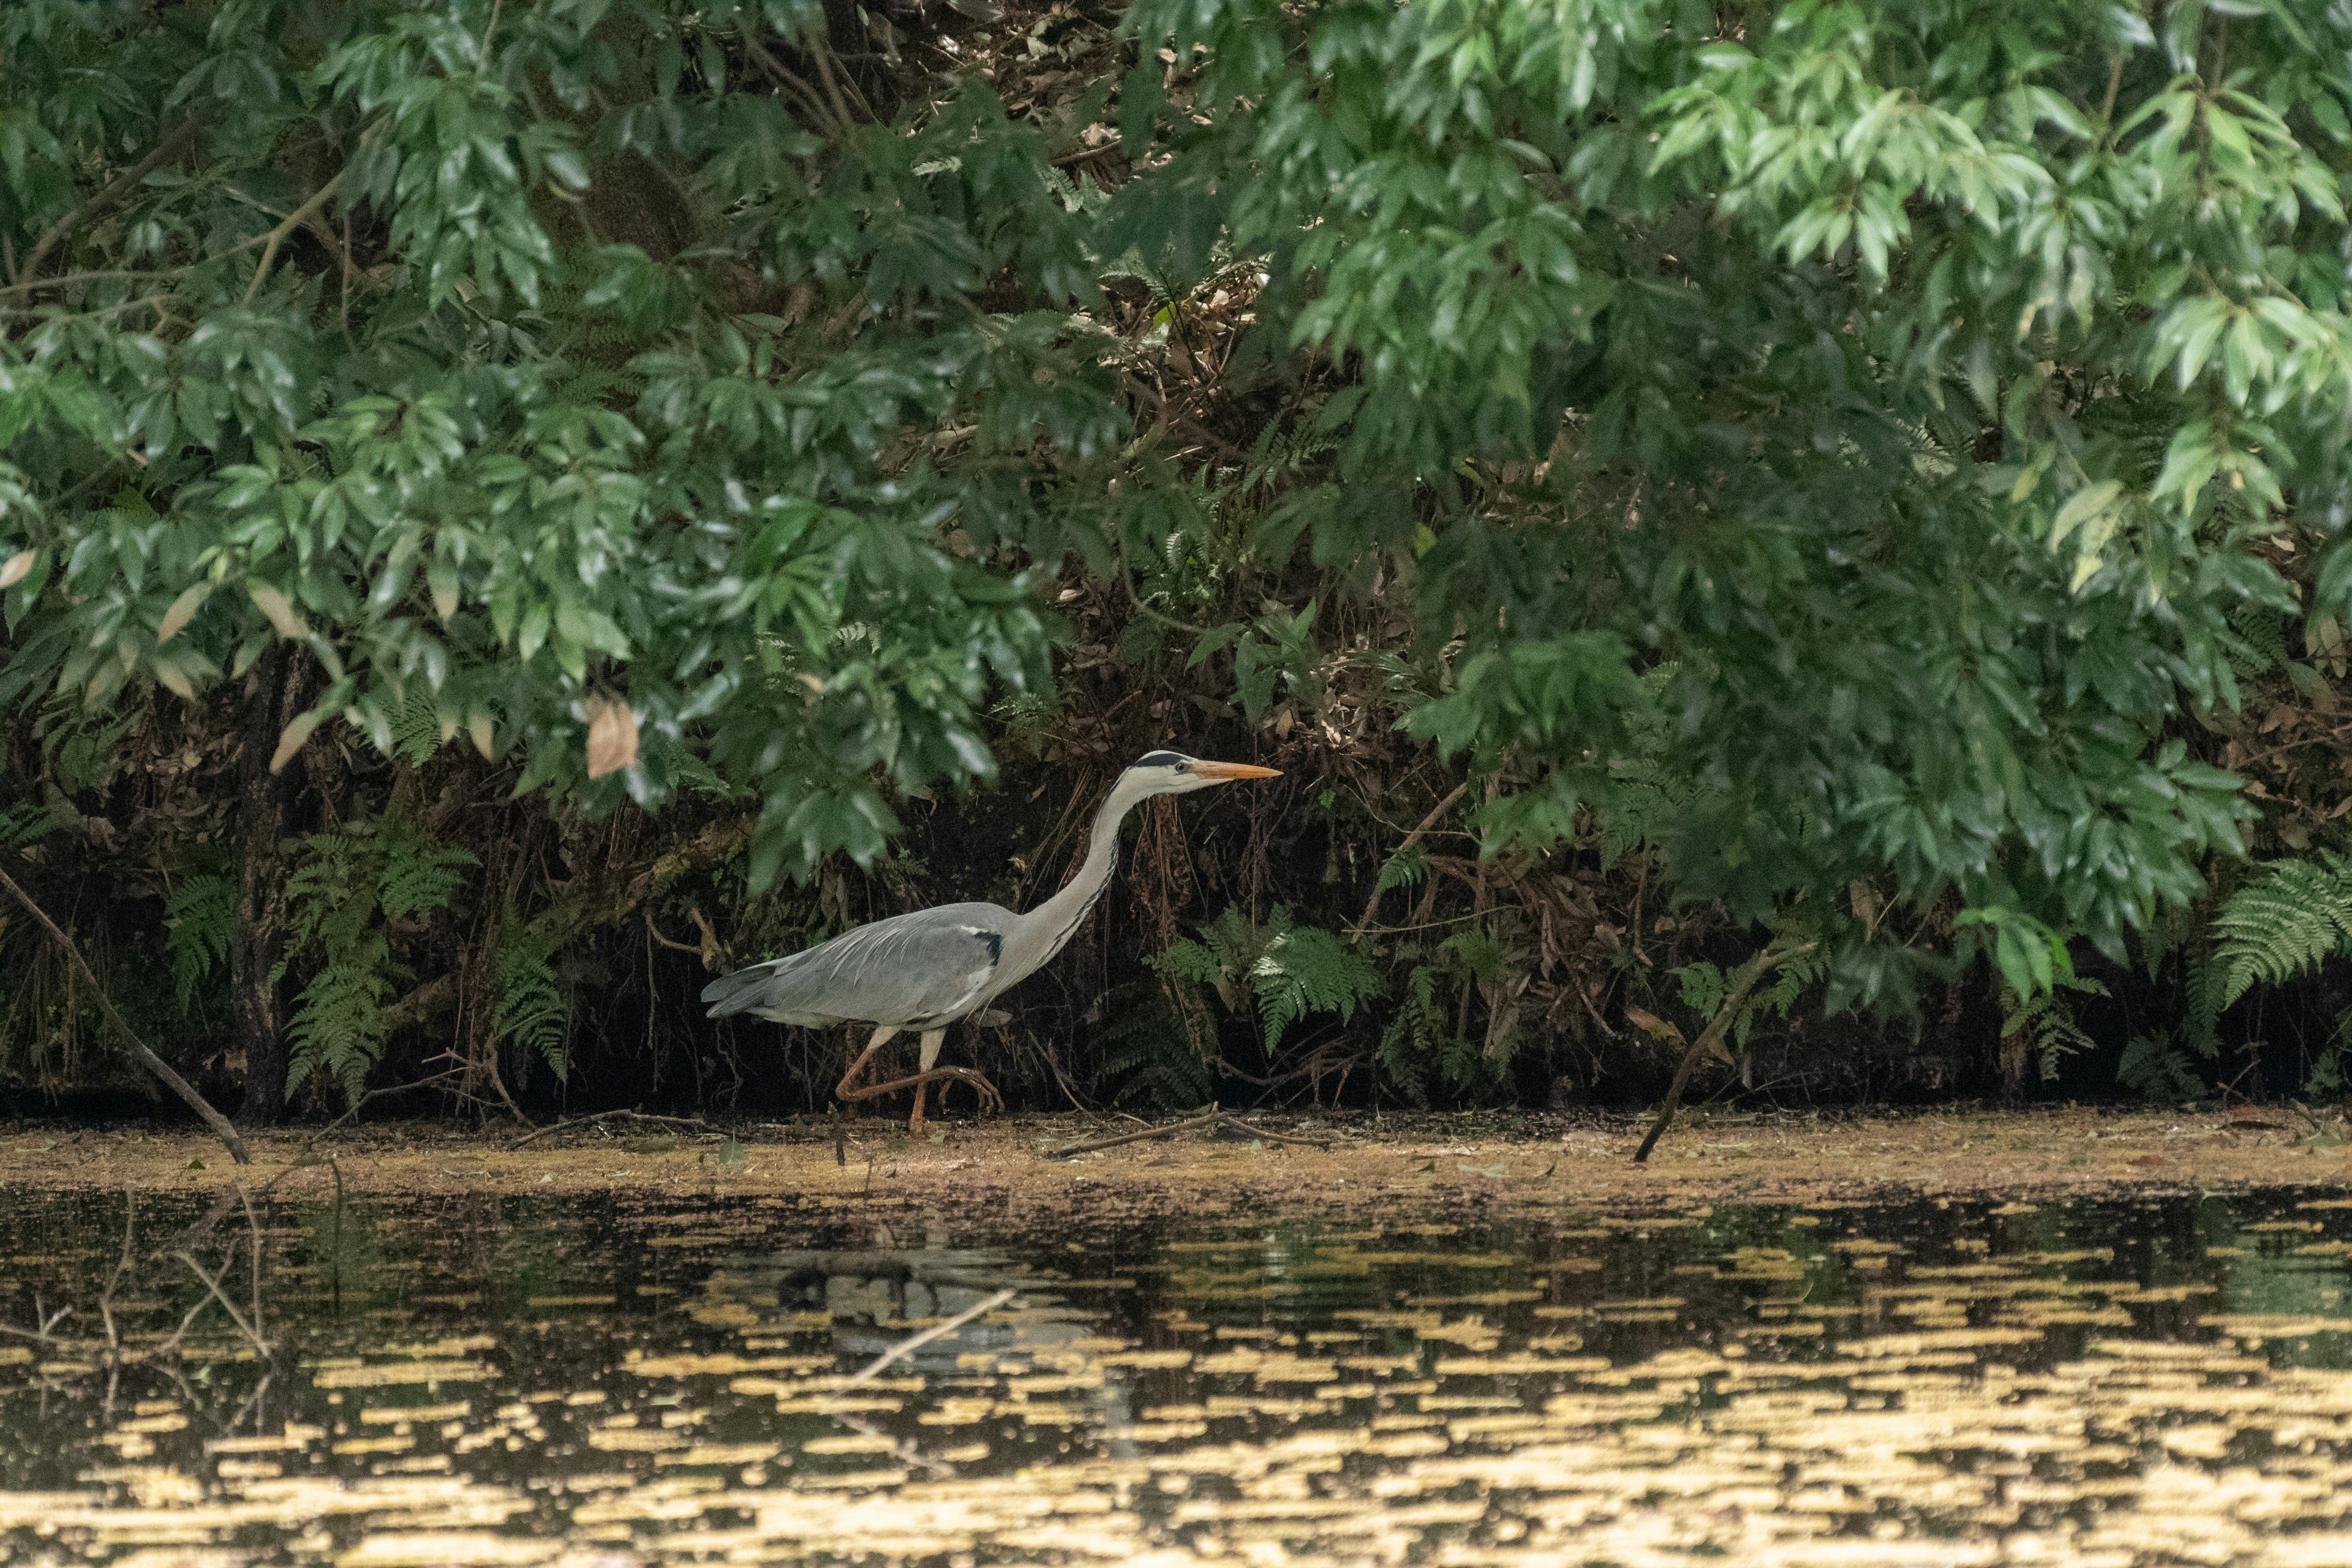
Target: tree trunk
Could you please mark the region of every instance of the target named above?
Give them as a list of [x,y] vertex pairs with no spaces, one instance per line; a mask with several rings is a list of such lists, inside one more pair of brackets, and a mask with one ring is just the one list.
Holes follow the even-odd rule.
[[281,846],[288,830],[292,779],[289,773],[272,774],[268,765],[286,718],[293,710],[298,677],[283,646],[272,646],[256,663],[245,713],[238,763],[236,816],[241,873],[236,919],[229,952],[232,1020],[247,1062],[243,1100],[234,1119],[239,1127],[257,1128],[274,1122],[284,1107],[289,1068],[284,988],[277,972],[282,952],[285,915],[285,871]]

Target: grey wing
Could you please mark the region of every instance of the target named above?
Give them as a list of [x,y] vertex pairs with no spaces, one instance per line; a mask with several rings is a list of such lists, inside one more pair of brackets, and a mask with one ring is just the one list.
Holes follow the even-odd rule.
[[744,1013],[781,1022],[817,1026],[851,1020],[908,1026],[945,1022],[960,1016],[992,990],[1006,932],[1015,917],[996,905],[973,903],[945,906],[873,922],[796,954],[745,969],[714,982],[701,994],[713,1018]]

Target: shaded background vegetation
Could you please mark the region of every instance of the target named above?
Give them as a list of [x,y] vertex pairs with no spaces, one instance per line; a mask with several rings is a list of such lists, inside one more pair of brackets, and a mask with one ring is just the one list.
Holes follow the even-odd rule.
[[[707,978],[884,914],[962,898],[1032,903],[1075,861],[1091,805],[1126,762],[1160,745],[1282,767],[1277,784],[1147,810],[1117,889],[1060,958],[957,1046],[1024,1105],[1635,1103],[1654,1094],[1751,954],[1803,952],[1744,1006],[1709,1087],[1767,1102],[1958,1096],[2333,1092],[2352,917],[2340,531],[2342,92],[2306,68],[2336,23],[2312,6],[2130,16],[1809,6],[1119,8],[1106,5],[27,5],[5,18],[0,414],[11,546],[0,849],[157,1047],[251,1121],[398,1085],[467,1115],[625,1104],[815,1111],[845,1060],[842,1037],[699,1015]],[[23,1102],[137,1083],[58,954],[13,915],[0,928],[0,1085]],[[1896,127],[1886,102],[1951,104]]]

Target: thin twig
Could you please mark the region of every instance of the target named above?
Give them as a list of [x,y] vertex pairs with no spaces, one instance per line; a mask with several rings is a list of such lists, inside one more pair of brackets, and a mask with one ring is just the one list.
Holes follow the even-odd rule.
[[226,1294],[217,1279],[205,1269],[189,1252],[183,1250],[173,1255],[200,1279],[258,1352],[266,1359],[270,1353],[268,1344]]
[[1284,1143],[1328,1149],[1329,1141],[1274,1132],[1213,1106],[1209,1111],[1184,1121],[1052,1151],[1045,1157],[1051,1159],[1067,1158],[1138,1142],[1166,1137],[1192,1129],[1211,1125],[1230,1126],[1260,1139]]
[[204,1099],[194,1087],[151,1049],[125,1020],[76,945],[5,870],[0,870],[0,884],[20,903],[62,948],[87,982],[101,1013],[129,1044],[141,1062],[203,1119],[209,1129],[228,1149],[236,1163],[246,1164],[252,1163],[245,1142],[233,1125]]
[[[1467,786],[1466,780],[1457,785],[1439,802],[1410,833],[1388,858],[1391,861],[1407,852],[1425,835],[1465,792]],[[1368,900],[1361,917],[1350,933],[1349,940],[1351,946],[1359,942],[1375,917],[1381,891],[1376,876],[1376,888]]]
[[346,172],[339,172],[267,236],[263,254],[244,296],[244,302],[250,303],[261,288],[285,237],[306,222],[340,187]]
[[20,269],[12,269],[12,282],[32,280],[52,247],[65,235],[108,205],[115,197],[142,180],[177,151],[180,143],[196,123],[192,115],[165,133],[146,155],[77,207],[57,220],[37,241]]
[[1782,963],[1811,952],[1819,944],[1809,942],[1776,953],[1764,952],[1736,971],[1715,1016],[1688,1047],[1671,1083],[1658,1116],[1634,1154],[1634,1163],[1644,1165],[1653,1149],[1675,1116],[1689,1079],[1702,1055],[1723,1050],[1721,1043],[1748,994],[1764,974]]
[[1018,1293],[1015,1289],[1008,1288],[933,1327],[915,1335],[885,1352],[860,1372],[849,1377],[844,1386],[855,1386],[869,1381],[895,1362],[920,1348],[954,1331],[973,1320],[1013,1299]]
[[[398,1094],[432,1086],[451,1078],[463,1076],[463,1068],[452,1068],[412,1083],[368,1090],[352,1102],[343,1113],[317,1131],[298,1149],[287,1170],[301,1167],[311,1148],[355,1117],[369,1101],[379,1097]],[[267,1194],[269,1185],[265,1185],[263,1192]],[[272,1178],[271,1186],[278,1178]]]
[[540,1138],[557,1132],[600,1123],[609,1120],[633,1120],[696,1130],[715,1134],[724,1131],[698,1118],[683,1118],[662,1116],[633,1110],[611,1110],[584,1117],[562,1121],[536,1130],[508,1146],[509,1152],[518,1150]]

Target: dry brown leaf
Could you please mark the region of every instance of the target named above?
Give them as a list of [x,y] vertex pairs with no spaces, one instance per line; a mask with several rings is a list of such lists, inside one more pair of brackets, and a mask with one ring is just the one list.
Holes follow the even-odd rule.
[[249,596],[281,636],[290,638],[308,637],[308,627],[281,592],[267,584],[257,583],[248,585]]
[[159,626],[157,635],[159,644],[170,641],[185,626],[202,606],[210,594],[212,586],[209,583],[201,583],[191,586],[175,598],[166,611]]
[[269,764],[271,773],[280,773],[288,763],[294,757],[325,717],[322,712],[310,711],[297,716],[282,731]]
[[1637,1006],[1628,1005],[1624,1010],[1627,1020],[1656,1038],[1682,1043],[1685,1039],[1678,1027]]
[[594,780],[634,765],[637,761],[639,723],[633,710],[625,703],[600,696],[590,698],[586,705],[591,723],[587,744],[588,776]]

